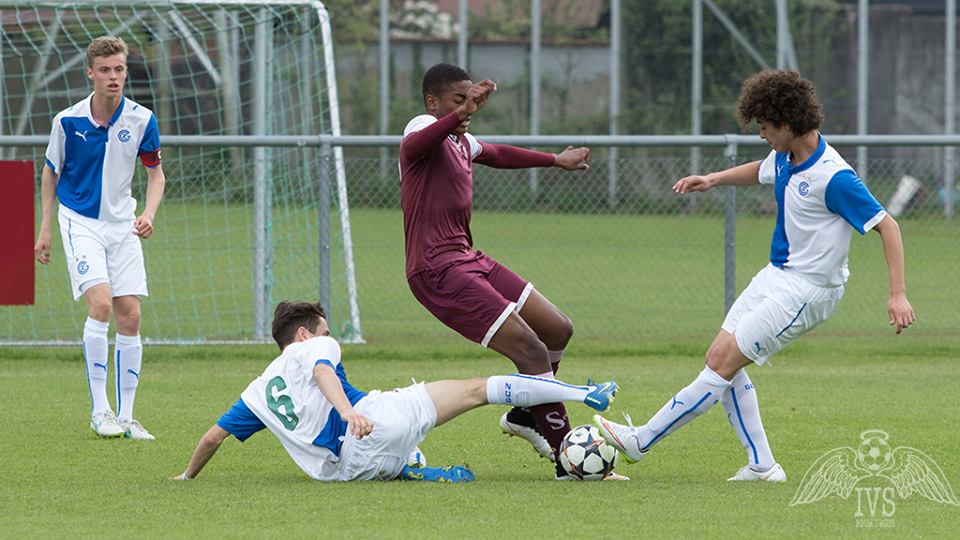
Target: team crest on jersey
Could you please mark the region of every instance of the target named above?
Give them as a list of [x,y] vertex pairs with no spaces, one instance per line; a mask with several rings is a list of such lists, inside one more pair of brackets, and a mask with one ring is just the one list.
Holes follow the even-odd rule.
[[130,131],[126,129],[123,129],[119,131],[117,136],[119,141],[124,143],[130,141],[131,137]]
[[79,261],[79,262],[77,266],[77,270],[78,274],[82,275],[86,274],[89,270],[89,264],[84,260]]
[[804,197],[808,196],[810,191],[810,187],[809,183],[805,182],[800,182],[798,186],[798,191],[800,195]]

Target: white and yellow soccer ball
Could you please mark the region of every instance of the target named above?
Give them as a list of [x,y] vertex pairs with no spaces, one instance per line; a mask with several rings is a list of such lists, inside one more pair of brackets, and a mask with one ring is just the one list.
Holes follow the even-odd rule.
[[601,480],[612,472],[616,463],[617,453],[615,448],[606,443],[595,426],[589,425],[582,425],[574,428],[565,436],[561,444],[559,455],[562,466],[568,473],[580,480]]

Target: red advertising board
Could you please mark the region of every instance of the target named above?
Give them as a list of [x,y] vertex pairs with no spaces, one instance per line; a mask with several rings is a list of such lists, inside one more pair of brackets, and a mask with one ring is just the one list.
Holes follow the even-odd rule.
[[35,223],[34,182],[34,161],[0,161],[0,305],[30,305],[34,304],[35,282],[35,265],[33,252]]

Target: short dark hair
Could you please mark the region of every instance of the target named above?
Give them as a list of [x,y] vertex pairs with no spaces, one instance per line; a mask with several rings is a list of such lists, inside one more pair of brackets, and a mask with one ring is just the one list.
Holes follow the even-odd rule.
[[743,84],[738,101],[737,120],[744,129],[754,120],[769,122],[778,127],[786,124],[795,135],[803,135],[819,128],[823,121],[822,109],[816,95],[815,85],[810,81],[802,78],[797,72],[792,70],[764,70],[748,78]]
[[294,341],[296,333],[299,327],[304,327],[312,331],[316,330],[320,323],[320,318],[325,318],[325,311],[319,303],[282,301],[276,307],[272,327],[272,335],[281,350]]
[[454,65],[444,63],[440,63],[429,68],[424,75],[422,83],[422,92],[424,103],[428,94],[439,97],[449,85],[465,80],[470,80],[470,76],[466,71],[459,67]]

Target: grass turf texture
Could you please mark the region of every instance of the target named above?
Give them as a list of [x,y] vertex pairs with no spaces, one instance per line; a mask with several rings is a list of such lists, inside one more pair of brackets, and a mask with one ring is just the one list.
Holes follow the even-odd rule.
[[[952,537],[960,520],[960,510],[915,496],[897,500],[892,530],[856,528],[857,494],[846,500],[834,497],[806,506],[788,507],[807,468],[824,452],[842,446],[858,447],[860,431],[875,428],[889,432],[891,446],[914,446],[938,462],[956,490],[960,487],[960,461],[955,448],[960,409],[944,405],[960,383],[956,363],[960,350],[955,339],[924,336],[844,337],[816,334],[799,341],[774,359],[775,368],[752,368],[771,445],[790,478],[784,485],[725,483],[746,460],[720,406],[656,446],[642,464],[617,468],[634,479],[623,483],[563,483],[552,481],[552,467],[524,442],[501,435],[496,420],[506,408],[491,406],[476,410],[431,433],[422,445],[430,465],[470,463],[479,480],[462,486],[397,483],[320,484],[308,479],[292,462],[275,438],[263,432],[242,444],[230,438],[198,479],[183,483],[166,479],[181,472],[199,436],[222,414],[276,353],[271,347],[150,347],[145,352],[144,380],[138,396],[137,415],[158,438],[154,443],[97,439],[88,428],[89,397],[78,352],[71,349],[0,349],[2,451],[0,455],[0,516],[4,537],[122,537],[132,532],[145,537],[455,537],[486,538],[521,531],[524,537],[551,538],[582,537]],[[625,410],[641,422],[699,372],[706,341],[575,342],[559,374],[569,381],[615,378],[623,388],[609,415],[616,419]],[[431,380],[509,372],[508,361],[461,340],[442,338],[428,341],[345,347],[344,362],[352,383],[363,389],[409,385],[410,377]],[[568,407],[573,425],[589,422],[591,411],[582,404]]]
[[[666,216],[484,213],[473,218],[475,245],[534,283],[541,292],[573,318],[578,340],[632,342],[639,339],[709,339],[719,327],[723,314],[723,218],[691,215]],[[144,302],[144,338],[249,338],[252,321],[252,238],[249,205],[199,207],[180,203],[164,204],[155,236],[144,243],[152,297]],[[367,340],[378,343],[455,336],[415,301],[404,278],[402,215],[398,210],[357,209],[351,209],[362,329]],[[960,222],[937,219],[902,219],[906,253],[908,293],[920,322],[910,332],[960,337],[960,292],[955,273],[960,264]],[[59,232],[54,232],[53,263],[38,270],[36,307],[0,307],[0,334],[5,337],[79,340],[84,318],[83,306],[72,303]],[[886,335],[887,277],[878,233],[853,236],[850,259],[851,278],[838,310],[821,331],[835,334]],[[316,218],[308,208],[279,207],[274,210],[274,300],[317,296]],[[742,290],[756,272],[766,264],[774,216],[738,218],[737,226],[737,291]],[[333,305],[334,324],[344,321],[344,303]],[[339,273],[342,259],[334,252],[331,263]]]

